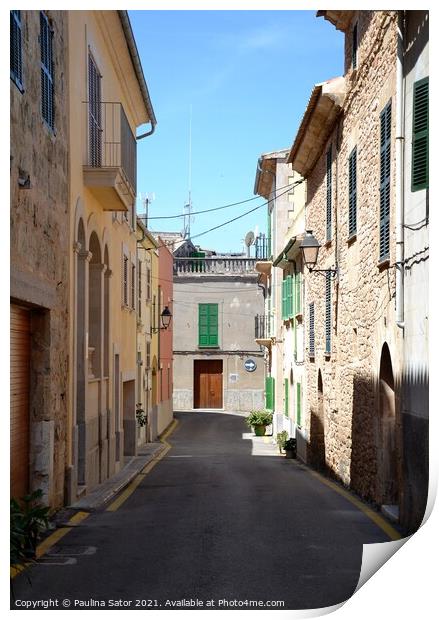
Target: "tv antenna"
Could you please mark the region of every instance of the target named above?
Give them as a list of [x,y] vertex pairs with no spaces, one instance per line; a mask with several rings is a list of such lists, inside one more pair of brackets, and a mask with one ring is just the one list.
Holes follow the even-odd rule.
[[190,239],[191,235],[191,222],[193,221],[192,212],[192,200],[191,196],[192,176],[192,104],[190,105],[189,124],[189,159],[188,182],[188,202],[184,206],[184,226],[183,235],[184,239]]
[[153,192],[144,194],[140,193],[139,195],[141,203],[143,207],[143,211],[139,212],[139,216],[146,228],[148,228],[148,220],[149,206],[151,202],[155,200],[155,193]]

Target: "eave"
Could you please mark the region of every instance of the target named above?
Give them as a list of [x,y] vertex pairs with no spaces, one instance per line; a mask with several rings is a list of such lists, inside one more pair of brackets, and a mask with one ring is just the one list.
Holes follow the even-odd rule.
[[355,11],[341,10],[336,10],[332,11],[328,10],[319,10],[316,14],[317,17],[322,17],[333,25],[334,25],[336,29],[341,31],[345,33],[349,26]]
[[343,105],[345,94],[345,77],[338,77],[314,86],[313,90],[294,142],[291,148],[286,163],[291,163],[293,169],[306,178],[317,162]]
[[277,267],[283,269],[285,269],[290,261],[294,260],[298,253],[300,244],[306,234],[304,233],[291,238],[282,251],[273,262],[273,267]]

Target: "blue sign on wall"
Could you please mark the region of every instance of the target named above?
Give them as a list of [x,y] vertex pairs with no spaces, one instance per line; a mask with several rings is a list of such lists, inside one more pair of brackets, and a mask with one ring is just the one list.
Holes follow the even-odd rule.
[[253,372],[256,370],[257,366],[255,361],[251,359],[249,359],[245,361],[244,364],[245,369],[249,372]]

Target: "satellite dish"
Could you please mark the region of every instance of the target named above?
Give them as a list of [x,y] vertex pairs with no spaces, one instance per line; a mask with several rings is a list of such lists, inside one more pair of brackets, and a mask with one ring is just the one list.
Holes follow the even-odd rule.
[[246,235],[244,241],[246,246],[249,247],[254,243],[255,237],[253,231],[249,231]]

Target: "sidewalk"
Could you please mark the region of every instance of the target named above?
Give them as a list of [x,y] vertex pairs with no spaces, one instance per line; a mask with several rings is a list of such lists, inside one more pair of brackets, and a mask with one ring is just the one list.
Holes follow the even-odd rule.
[[165,449],[165,445],[160,442],[146,444],[139,448],[138,456],[130,458],[119,472],[106,481],[101,484],[93,491],[70,506],[66,509],[93,511],[99,508],[108,502],[131,482],[142,469]]

